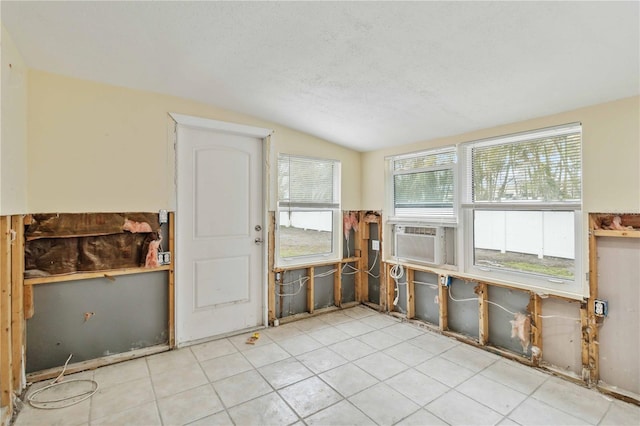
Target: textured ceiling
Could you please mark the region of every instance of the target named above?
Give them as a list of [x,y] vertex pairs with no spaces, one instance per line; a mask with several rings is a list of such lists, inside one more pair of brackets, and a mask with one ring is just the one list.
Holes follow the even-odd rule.
[[640,10],[638,2],[190,2],[14,2],[2,0],[2,21],[31,68],[105,83],[180,96],[273,121],[361,151],[365,151],[465,132],[640,94]]

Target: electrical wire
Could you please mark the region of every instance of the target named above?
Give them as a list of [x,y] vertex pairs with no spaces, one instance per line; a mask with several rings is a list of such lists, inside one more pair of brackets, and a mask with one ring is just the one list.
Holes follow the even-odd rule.
[[371,266],[366,272],[367,274],[376,279],[380,277],[380,274],[376,275],[370,272],[374,269],[374,268],[378,260],[379,254],[379,250],[375,250],[376,252],[376,253],[373,264]]
[[[391,268],[389,272],[390,277],[394,279],[395,285],[395,291],[396,295],[393,301],[393,306],[396,306],[399,300],[400,289],[400,285],[399,280],[404,274],[404,269],[402,265],[398,263]],[[406,284],[406,282],[402,284]]]
[[[448,293],[451,300],[458,302],[474,301],[477,302],[479,298],[474,298],[458,299],[454,298],[451,291],[451,287],[449,285],[448,289]],[[497,303],[492,301],[486,300],[486,302],[493,305],[498,307],[511,314],[511,315],[515,315],[516,313],[511,311],[508,309]]]
[[551,318],[556,318],[570,320],[581,322],[581,319],[572,317],[568,317],[559,315],[539,315],[536,317],[544,319]]
[[[291,293],[279,293],[277,290],[275,295],[283,297],[294,296],[299,294],[305,284],[309,281],[310,277],[301,275],[296,280],[286,283],[278,283],[278,285],[282,287],[298,283],[298,288],[295,292]],[[314,278],[319,278],[328,276],[334,274],[338,269],[333,269],[328,271],[321,273],[313,275]]]
[[438,288],[438,284],[436,284],[424,282],[414,280],[413,283],[416,284],[423,285],[433,288],[431,289],[436,289]]
[[[28,403],[35,408],[42,409],[56,409],[65,408],[82,402],[94,395],[97,391],[99,386],[96,381],[87,379],[79,379],[64,381],[62,381],[65,372],[69,362],[73,355],[74,354],[70,354],[65,363],[62,372],[48,385],[30,394],[27,398]],[[49,389],[76,382],[86,382],[92,384],[92,389],[83,393],[57,399],[47,400],[35,400],[35,396]],[[53,406],[47,405],[72,400],[72,401],[64,404]],[[81,399],[74,400],[79,397]]]

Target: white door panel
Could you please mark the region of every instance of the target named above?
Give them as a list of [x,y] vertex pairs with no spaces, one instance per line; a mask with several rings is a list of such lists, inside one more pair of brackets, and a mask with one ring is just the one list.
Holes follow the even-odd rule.
[[178,125],[177,136],[177,227],[176,278],[176,336],[178,345],[262,325],[264,305],[262,268],[264,246],[255,239],[263,239],[262,164],[262,139],[231,134],[203,128]]

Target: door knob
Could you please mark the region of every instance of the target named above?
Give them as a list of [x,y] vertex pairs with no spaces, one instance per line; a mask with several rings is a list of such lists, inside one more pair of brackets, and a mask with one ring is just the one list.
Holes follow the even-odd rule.
[[255,238],[254,242],[256,243],[254,244],[261,244],[263,243],[263,239],[258,237],[259,238]]

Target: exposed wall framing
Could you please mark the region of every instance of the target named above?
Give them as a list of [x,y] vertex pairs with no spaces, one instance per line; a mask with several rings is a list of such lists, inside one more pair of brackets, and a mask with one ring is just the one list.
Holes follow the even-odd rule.
[[[372,226],[375,238],[381,238],[381,215],[377,212],[356,212],[358,219],[358,227],[351,230],[349,240],[343,242],[346,257],[334,262],[320,262],[308,265],[299,265],[287,267],[275,267],[275,212],[270,212],[269,220],[268,251],[269,272],[268,277],[268,319],[270,325],[277,321],[283,323],[309,316],[365,303],[380,310],[387,304],[386,285],[377,300],[370,301],[369,280],[370,274],[379,275],[371,268],[377,266],[380,270],[380,280],[384,275],[382,263],[382,253],[378,253],[377,265],[373,265],[370,238]],[[305,283],[300,285],[301,279]]]
[[[334,306],[316,310],[310,288],[318,285],[311,278],[304,302],[299,305],[300,312],[286,317],[275,312],[275,307],[282,305],[275,302],[276,272],[281,278],[287,273],[312,275],[318,266],[341,268],[347,263],[356,264],[359,271],[355,276],[355,301],[410,321],[418,321],[421,325],[462,341],[527,365],[539,367],[570,380],[590,387],[598,385],[599,390],[640,405],[639,395],[621,390],[600,381],[599,332],[603,320],[595,315],[595,301],[598,295],[597,237],[640,238],[640,214],[620,215],[621,220],[613,220],[615,214],[590,215],[590,257],[589,261],[590,297],[583,300],[577,300],[556,296],[542,296],[534,292],[487,281],[473,281],[453,271],[446,271],[421,265],[402,263],[404,275],[397,283],[391,276],[395,263],[382,262],[380,267],[379,298],[372,298],[370,276],[367,272],[372,266],[371,239],[382,240],[382,218],[377,212],[359,212],[359,227],[353,242],[355,256],[329,265],[318,264],[286,268],[273,268],[274,222],[271,226],[269,261],[271,266],[269,288],[269,318],[271,324],[275,318],[288,321],[352,305],[346,304],[337,297],[344,277],[334,278]],[[520,331],[511,328],[518,318],[514,313],[519,313],[525,327]],[[396,290],[401,292],[395,306]],[[620,225],[625,229],[609,229]],[[451,290],[459,301],[454,301]]]
[[[34,305],[34,290],[42,285],[73,282],[82,285],[83,280],[92,280],[100,277],[113,283],[118,277],[124,277],[151,272],[161,272],[167,274],[167,339],[166,343],[128,352],[74,363],[68,366],[67,372],[75,372],[170,349],[174,344],[174,227],[175,215],[170,211],[168,229],[163,230],[165,250],[171,252],[171,264],[153,267],[107,268],[99,270],[82,271],[69,274],[37,276],[31,275],[25,279],[25,241],[34,239],[55,237],[53,228],[39,226],[28,238],[24,230],[35,223],[33,215],[6,217],[2,218],[2,278],[3,300],[0,321],[9,321],[10,336],[3,334],[1,338],[10,339],[6,345],[3,340],[0,361],[3,376],[7,376],[9,381],[1,380],[3,403],[11,401],[11,393],[20,393],[24,387],[26,379],[36,381],[56,376],[61,371],[61,366],[44,371],[35,372],[25,377],[26,363],[26,331],[27,321],[37,315],[38,307]],[[105,231],[95,228],[87,229],[73,226],[74,215],[59,215],[71,220],[64,229],[73,233],[79,228],[82,235],[102,235],[114,233],[113,226]],[[98,227],[113,225],[109,218],[118,214],[94,214],[99,220],[92,221],[93,214],[84,214],[85,221]],[[156,217],[156,213],[126,213],[122,217]],[[40,220],[48,215],[37,215]],[[3,333],[8,328],[2,327]],[[4,351],[11,351],[6,356]]]
[[[590,214],[589,221],[590,236],[589,240],[590,258],[589,272],[591,296],[588,302],[583,328],[587,343],[583,349],[583,363],[585,369],[589,368],[589,382],[601,391],[640,405],[640,366],[638,362],[638,352],[640,348],[640,290],[638,286],[638,278],[640,271],[640,214],[600,214]],[[607,316],[596,315],[595,304],[596,298],[609,302],[609,312]]]

